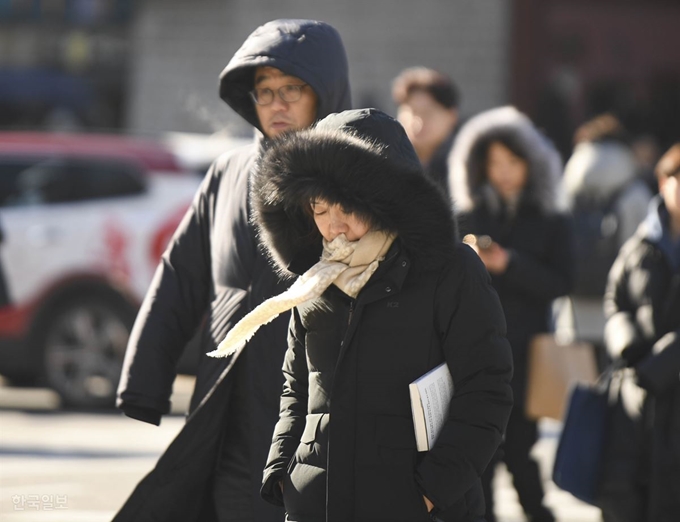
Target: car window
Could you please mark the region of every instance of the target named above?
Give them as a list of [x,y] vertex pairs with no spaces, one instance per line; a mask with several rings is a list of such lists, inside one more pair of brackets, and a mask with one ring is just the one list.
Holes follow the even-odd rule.
[[0,206],[21,206],[75,202],[135,195],[143,193],[146,189],[142,174],[136,166],[116,160],[51,158],[47,159],[30,159],[0,160]]
[[8,161],[0,162],[0,207],[12,205],[17,199],[19,194],[19,190],[17,185],[20,174],[34,163],[18,160]]
[[99,199],[134,195],[144,193],[146,188],[143,175],[136,166],[119,161],[84,160],[69,160],[68,166],[70,173],[82,182],[79,197],[83,199]]
[[74,180],[67,176],[62,176],[63,163],[57,160],[34,158],[30,159],[3,161],[0,167],[0,176],[2,187],[2,192],[0,196],[3,206],[22,206],[73,200],[73,193],[77,186]]

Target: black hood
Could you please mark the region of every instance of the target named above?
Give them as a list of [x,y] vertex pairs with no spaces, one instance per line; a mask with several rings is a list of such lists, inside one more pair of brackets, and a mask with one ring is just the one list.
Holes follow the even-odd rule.
[[349,109],[351,105],[348,65],[344,47],[339,34],[334,28],[323,22],[308,20],[291,20],[283,19],[269,22],[256,29],[246,40],[220,75],[219,95],[226,103],[252,125],[261,130],[254,106],[247,92],[253,89],[255,68],[261,66],[272,66],[289,75],[296,76],[311,86],[318,98],[317,119],[321,119],[331,113]]
[[282,273],[302,273],[318,260],[321,252],[322,238],[313,220],[309,207],[311,200],[320,199],[337,204],[369,221],[374,227],[397,234],[399,242],[417,266],[425,270],[438,268],[452,256],[457,230],[449,203],[439,189],[424,175],[418,159],[401,125],[377,109],[361,109],[330,115],[312,128],[272,140],[260,158],[253,177],[251,200],[259,237]]

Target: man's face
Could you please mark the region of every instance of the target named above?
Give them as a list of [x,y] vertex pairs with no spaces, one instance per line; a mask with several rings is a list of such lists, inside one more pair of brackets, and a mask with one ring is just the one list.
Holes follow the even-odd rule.
[[414,147],[421,157],[419,150],[428,151],[433,151],[441,145],[452,131],[457,121],[457,112],[455,108],[448,109],[439,104],[429,93],[417,90],[412,92],[405,103],[400,105],[398,109],[397,119],[401,123]]
[[[299,78],[285,74],[278,69],[269,66],[256,68],[254,82],[254,90],[265,95],[269,94],[268,90],[274,95],[271,103],[264,105],[255,103],[255,107],[262,131],[267,137],[272,138],[290,131],[303,129],[310,126],[316,120],[317,108],[317,97],[312,88]],[[279,89],[289,86],[303,86],[300,91],[300,97],[297,101],[287,102],[280,97]]]

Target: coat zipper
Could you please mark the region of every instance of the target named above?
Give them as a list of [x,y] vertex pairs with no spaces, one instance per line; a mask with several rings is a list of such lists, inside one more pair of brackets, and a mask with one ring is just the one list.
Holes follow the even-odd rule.
[[348,312],[347,326],[342,340],[340,346],[343,347],[348,334],[353,316],[354,310],[355,301],[354,299],[350,301],[349,314]]

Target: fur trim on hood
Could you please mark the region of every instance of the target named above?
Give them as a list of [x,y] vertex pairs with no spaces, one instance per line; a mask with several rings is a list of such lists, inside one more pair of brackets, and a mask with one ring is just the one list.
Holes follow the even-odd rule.
[[257,28],[246,40],[220,75],[219,94],[226,103],[252,125],[261,131],[254,105],[248,94],[254,87],[254,72],[256,67],[271,66],[300,79],[311,86],[318,98],[317,119],[321,119],[329,114],[351,108],[351,102],[347,56],[340,35],[333,27],[323,22],[311,20],[279,19],[269,22]]
[[552,213],[566,209],[565,201],[559,186],[562,168],[560,156],[553,144],[542,134],[538,131],[529,118],[510,105],[484,112],[470,119],[460,130],[449,160],[449,182],[455,205],[456,212],[468,212],[483,199],[488,198],[489,188],[479,156],[479,148],[490,141],[496,136],[509,136],[527,158],[529,169],[529,177],[521,200],[537,205],[544,213]]
[[612,141],[603,142],[587,142],[579,143],[575,148],[565,167],[563,184],[570,207],[578,195],[585,195],[597,200],[606,200],[629,184],[636,177],[634,157],[629,148],[623,144]]
[[360,216],[375,227],[395,234],[415,265],[423,269],[436,269],[453,255],[457,230],[449,204],[438,188],[424,175],[417,157],[401,125],[377,109],[362,109],[330,115],[313,128],[288,135],[270,142],[260,159],[254,175],[251,190],[254,219],[262,242],[282,274],[302,273],[318,261],[323,241],[311,214],[310,201],[324,199]]

